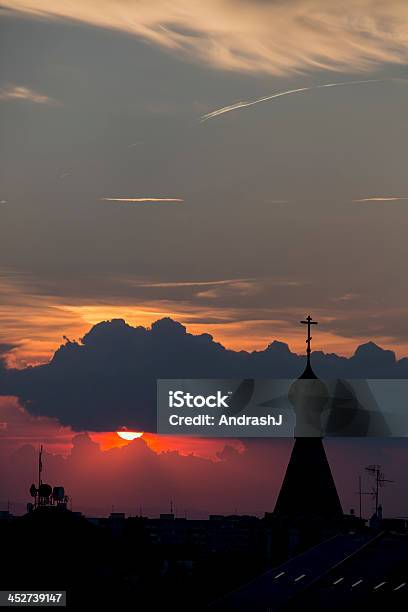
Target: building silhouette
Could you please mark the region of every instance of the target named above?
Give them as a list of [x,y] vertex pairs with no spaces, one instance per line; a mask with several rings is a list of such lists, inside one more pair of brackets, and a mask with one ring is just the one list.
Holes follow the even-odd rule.
[[0,512],[0,540],[6,553],[2,579],[7,588],[67,590],[68,607],[72,609],[90,607],[121,609],[133,609],[136,603],[140,609],[168,609],[222,612],[294,612],[312,609],[316,611],[361,609],[362,605],[385,603],[395,612],[406,612],[408,597],[408,519],[383,519],[378,502],[378,485],[386,481],[378,466],[374,466],[377,486],[377,510],[369,525],[353,513],[344,515],[323,444],[324,432],[321,421],[329,396],[326,384],[315,375],[311,362],[311,326],[317,323],[307,316],[307,357],[305,371],[291,386],[289,396],[296,413],[295,441],[274,510],[263,517],[240,515],[210,515],[209,519],[192,520],[177,515],[173,508],[154,519],[140,515],[128,517],[124,512],[113,512],[107,517],[87,517],[68,509],[68,499],[62,486],[52,487],[42,481],[42,446],[38,462],[38,483],[29,489],[35,503],[30,503],[24,516],[14,517],[8,511]]
[[311,363],[311,325],[317,324],[309,315],[303,323],[307,325],[307,360],[304,372],[292,385],[289,392],[289,398],[296,412],[295,442],[273,513],[266,513],[265,520],[270,527],[270,535],[274,545],[286,554],[286,558],[252,580],[212,602],[209,607],[213,612],[294,612],[308,610],[322,611],[359,610],[363,607],[389,606],[393,610],[405,610],[408,604],[408,581],[407,524],[404,520],[386,521],[377,510],[369,527],[351,511],[350,515],[344,515],[322,441],[324,431],[321,421],[322,414],[330,396],[326,386],[314,373]]
[[320,417],[328,398],[327,390],[323,382],[318,379],[311,366],[311,340],[310,327],[317,324],[309,315],[303,323],[307,324],[307,360],[305,370],[291,388],[289,392],[289,398],[294,406],[296,414],[296,437],[287,469],[277,500],[274,512],[276,516],[292,518],[318,517],[327,519],[340,518],[343,513],[340,501],[322,441]]

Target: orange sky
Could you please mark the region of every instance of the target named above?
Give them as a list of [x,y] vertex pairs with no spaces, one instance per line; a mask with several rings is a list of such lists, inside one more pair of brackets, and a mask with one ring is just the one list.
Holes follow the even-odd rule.
[[[300,353],[304,351],[304,328],[295,324],[301,315],[297,311],[293,313],[294,325],[288,325],[287,321],[275,320],[249,320],[235,321],[232,313],[215,309],[204,313],[197,308],[180,303],[148,303],[136,306],[111,304],[68,304],[51,297],[27,295],[26,299],[21,296],[12,304],[0,307],[0,317],[1,329],[0,342],[14,343],[17,347],[8,354],[8,362],[10,366],[19,367],[47,362],[64,341],[63,336],[67,336],[70,340],[79,339],[96,323],[114,318],[122,318],[132,325],[141,325],[148,327],[159,318],[169,316],[184,324],[190,333],[211,333],[215,339],[226,347],[238,350],[263,350],[272,340],[278,340],[288,343],[292,351]],[[330,319],[318,313],[312,313],[321,323],[318,334],[315,334],[314,348],[328,353],[333,352],[343,355],[351,355],[359,344],[372,339],[368,337],[354,338],[345,338],[325,331],[324,323]],[[408,346],[403,345],[397,346],[387,338],[375,339],[384,348],[391,348],[402,356],[408,353]],[[200,323],[203,317],[224,319],[222,323]]]

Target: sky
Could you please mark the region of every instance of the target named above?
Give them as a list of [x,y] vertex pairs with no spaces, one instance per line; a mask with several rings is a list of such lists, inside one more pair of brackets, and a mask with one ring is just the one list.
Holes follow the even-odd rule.
[[[130,515],[143,514],[151,517],[169,511],[171,499],[177,515],[192,518],[207,518],[210,513],[237,513],[263,516],[264,512],[273,510],[289,457],[292,443],[289,439],[263,439],[239,441],[222,439],[202,440],[194,438],[179,440],[163,436],[147,436],[128,443],[109,433],[97,434],[92,432],[76,434],[68,428],[61,428],[56,422],[46,418],[36,422],[21,406],[17,411],[14,399],[4,397],[0,403],[0,417],[9,416],[9,445],[0,444],[0,510],[8,509],[15,514],[24,513],[31,483],[37,481],[38,447],[40,442],[44,442],[43,479],[53,485],[62,484],[71,497],[73,510],[80,510],[90,516],[105,516],[114,509]],[[380,462],[387,478],[394,481],[381,490],[380,500],[386,516],[406,516],[407,505],[405,480],[408,463],[405,439],[383,439],[348,439],[340,440],[331,439],[324,443],[345,513],[353,507],[358,514],[358,476],[362,475],[363,491],[371,491],[372,482],[364,466]],[[368,494],[363,497],[363,516],[370,517],[375,503]]]
[[[94,324],[117,317],[143,327],[169,315],[193,333],[208,333],[229,349],[262,350],[275,339],[288,343],[293,351],[304,352],[304,331],[297,321],[310,312],[320,322],[317,349],[351,356],[359,344],[371,340],[401,357],[408,355],[407,317],[408,281],[401,269],[408,256],[406,233],[407,199],[408,7],[404,0],[287,0],[172,0],[82,0],[0,0],[0,351],[10,368],[47,363],[66,338],[79,341]],[[241,102],[245,104],[202,121],[205,115]],[[282,93],[286,94],[248,106],[252,101]]]
[[[0,239],[1,343],[16,346],[9,357],[17,366],[47,361],[65,336],[79,338],[93,323],[119,315],[134,323],[149,324],[161,315],[172,315],[195,331],[208,331],[227,346],[246,349],[263,348],[274,338],[289,341],[294,350],[302,347],[304,337],[294,322],[308,310],[324,323],[321,337],[326,349],[350,355],[361,340],[372,340],[403,355],[408,353],[405,321],[408,286],[400,267],[408,253],[405,239],[407,130],[406,29],[408,10],[404,1],[349,0],[329,7],[323,0],[186,2],[60,1],[33,0],[1,2],[0,108],[2,116],[0,150]],[[278,98],[200,123],[201,116],[221,107],[293,89],[354,80],[375,81],[365,84],[316,89]],[[173,198],[182,202],[124,202],[120,199]]]

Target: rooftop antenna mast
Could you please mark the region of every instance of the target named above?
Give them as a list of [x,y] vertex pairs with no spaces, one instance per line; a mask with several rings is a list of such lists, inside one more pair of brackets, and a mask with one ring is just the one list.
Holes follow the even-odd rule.
[[362,478],[360,475],[358,478],[359,488],[357,492],[359,496],[359,517],[361,520],[362,516],[362,496],[365,495],[372,495],[372,491],[363,491],[362,488]]
[[381,472],[381,465],[374,464],[364,468],[373,475],[375,479],[373,488],[371,493],[373,498],[375,499],[375,512],[378,516],[379,500],[379,488],[385,486],[385,483],[391,483],[396,482],[392,480],[386,479],[384,473]]
[[39,452],[38,471],[38,490],[42,484],[42,471],[43,467],[42,460],[43,447],[41,444]]

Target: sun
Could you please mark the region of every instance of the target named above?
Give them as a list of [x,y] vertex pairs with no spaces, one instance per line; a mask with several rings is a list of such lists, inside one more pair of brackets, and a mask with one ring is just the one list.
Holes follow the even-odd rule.
[[116,432],[119,437],[125,440],[130,441],[134,440],[134,439],[142,437],[144,432],[129,431],[125,430],[121,430]]

